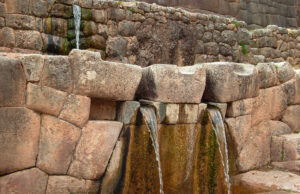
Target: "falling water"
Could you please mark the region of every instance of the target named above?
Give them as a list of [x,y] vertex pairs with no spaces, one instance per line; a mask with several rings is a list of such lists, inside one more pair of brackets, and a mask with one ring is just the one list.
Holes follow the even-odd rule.
[[163,184],[161,167],[160,156],[159,146],[158,137],[157,124],[155,111],[154,107],[148,106],[144,106],[140,108],[143,118],[146,123],[148,131],[149,131],[152,142],[153,147],[155,151],[156,158],[158,165],[159,176],[160,186],[160,193],[163,194]]
[[73,5],[73,9],[74,21],[75,27],[76,43],[76,48],[79,49],[79,40],[80,30],[81,14],[81,7],[77,5]]
[[228,194],[232,193],[230,188],[231,186],[229,174],[229,169],[228,150],[226,136],[225,131],[225,127],[223,121],[222,116],[220,112],[217,108],[209,108],[208,110],[210,114],[213,124],[213,129],[217,137],[217,141],[219,146],[219,150],[222,160],[222,164],[224,168],[225,181],[226,181],[227,186],[228,190]]

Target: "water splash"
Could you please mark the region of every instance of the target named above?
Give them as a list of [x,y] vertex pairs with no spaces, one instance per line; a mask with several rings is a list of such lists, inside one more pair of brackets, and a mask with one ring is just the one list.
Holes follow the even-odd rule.
[[79,41],[80,31],[81,15],[81,7],[77,5],[73,5],[73,9],[74,21],[75,28],[76,42],[76,48],[79,49]]
[[213,129],[216,135],[220,154],[222,159],[222,164],[224,168],[225,181],[226,181],[228,192],[226,193],[230,194],[231,192],[231,186],[229,172],[229,164],[228,153],[228,149],[225,131],[225,128],[221,113],[220,112],[217,108],[209,108],[208,110],[213,123]]
[[144,106],[140,108],[140,110],[143,116],[144,121],[146,122],[147,128],[150,134],[150,139],[151,137],[153,147],[155,151],[156,159],[156,160],[158,164],[159,177],[160,185],[160,193],[163,194],[164,194],[163,187],[163,183],[161,167],[160,156],[159,145],[158,138],[157,123],[156,119],[155,108],[151,106]]

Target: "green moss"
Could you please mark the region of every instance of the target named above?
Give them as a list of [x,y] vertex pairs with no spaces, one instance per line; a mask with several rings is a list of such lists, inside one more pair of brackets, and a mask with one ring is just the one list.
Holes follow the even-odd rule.
[[295,134],[299,134],[300,132],[300,131],[294,131]]
[[209,165],[208,176],[208,185],[209,193],[215,193],[215,188],[217,185],[216,178],[217,180],[217,169],[218,165],[216,160],[216,156],[218,147],[216,136],[213,130],[211,132],[209,135],[209,146],[207,152],[209,160],[208,159]]
[[132,13],[135,13],[135,10],[132,8],[127,9]]
[[122,1],[119,1],[117,2],[119,6],[120,5],[122,4]]
[[284,151],[282,149],[281,153],[281,157],[280,160],[283,161],[284,159]]
[[237,21],[233,21],[233,23],[237,29],[239,27],[239,23]]
[[249,54],[248,53],[248,49],[247,51],[246,44],[245,43],[241,43],[240,45],[242,48],[242,53],[245,55]]
[[91,20],[92,18],[92,10],[91,9],[83,8],[82,9],[81,14],[81,18],[85,20]]

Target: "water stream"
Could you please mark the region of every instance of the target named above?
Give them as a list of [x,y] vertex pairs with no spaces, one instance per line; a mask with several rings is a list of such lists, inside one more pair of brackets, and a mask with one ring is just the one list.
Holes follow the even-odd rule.
[[81,7],[77,5],[73,5],[73,9],[74,21],[75,28],[76,42],[76,49],[79,49],[79,45],[80,31],[81,15]]
[[143,118],[146,123],[148,131],[149,131],[152,142],[153,147],[155,151],[156,160],[158,164],[159,179],[160,185],[160,193],[163,194],[164,194],[163,187],[163,183],[161,167],[160,156],[159,146],[158,135],[157,123],[155,111],[155,108],[150,106],[142,106],[140,109],[141,112],[143,116]]
[[217,108],[209,108],[208,110],[213,123],[213,129],[216,135],[219,148],[219,150],[222,160],[222,164],[224,168],[225,181],[226,181],[228,192],[226,193],[230,194],[231,192],[231,186],[229,174],[229,164],[228,153],[228,149],[225,131],[225,128],[221,113],[220,112]]

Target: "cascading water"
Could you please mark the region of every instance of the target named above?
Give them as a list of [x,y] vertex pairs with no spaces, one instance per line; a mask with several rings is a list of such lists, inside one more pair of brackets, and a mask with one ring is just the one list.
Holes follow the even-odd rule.
[[140,110],[143,116],[143,118],[146,123],[148,131],[149,131],[152,142],[153,147],[155,151],[156,159],[156,160],[158,164],[159,177],[160,185],[160,193],[163,194],[164,194],[163,187],[163,183],[161,166],[160,157],[159,145],[158,138],[157,124],[155,111],[154,107],[148,106],[144,106],[140,108]]
[[225,126],[223,121],[222,116],[220,112],[217,108],[209,108],[208,110],[212,121],[213,127],[213,129],[216,135],[219,148],[219,150],[222,160],[222,164],[224,168],[225,182],[226,180],[228,194],[232,193],[230,188],[231,186],[229,174],[229,164],[228,153],[228,149],[225,131]]
[[73,5],[73,9],[74,21],[75,28],[76,42],[76,48],[79,49],[79,41],[80,31],[81,15],[81,7],[77,5]]

